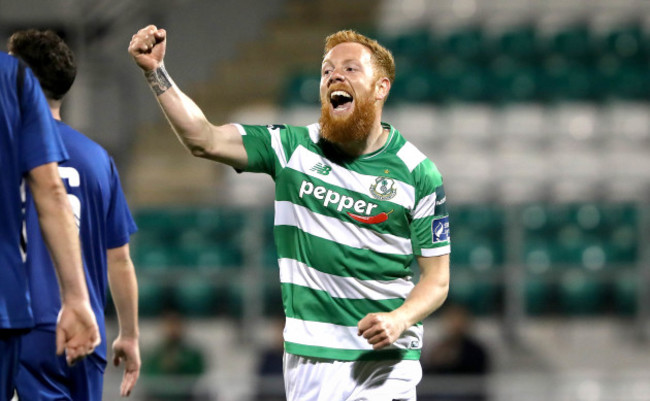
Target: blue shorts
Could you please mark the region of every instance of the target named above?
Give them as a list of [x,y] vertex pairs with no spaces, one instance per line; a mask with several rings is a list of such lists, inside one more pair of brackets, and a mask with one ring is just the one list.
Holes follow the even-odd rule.
[[23,330],[0,329],[0,401],[9,401],[13,396],[16,377],[18,370],[18,365],[21,340],[21,336],[27,331]]
[[20,400],[44,401],[48,400],[91,401],[101,400],[103,389],[103,376],[106,363],[94,354],[87,357],[70,367],[66,363],[65,356],[56,356],[55,332],[50,330],[36,328],[22,338],[21,348],[19,361],[20,365],[16,381],[16,389]]

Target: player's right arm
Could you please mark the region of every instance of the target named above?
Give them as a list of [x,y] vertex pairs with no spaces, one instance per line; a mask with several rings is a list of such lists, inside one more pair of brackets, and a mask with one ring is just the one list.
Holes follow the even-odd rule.
[[166,48],[166,31],[151,25],[139,30],[132,38],[128,50],[135,62],[144,72],[148,83],[152,89],[168,121],[181,142],[194,156],[210,159],[241,169],[245,168],[248,160],[241,136],[236,127],[232,125],[216,126],[210,123],[205,115],[195,102],[182,92],[173,81],[165,69],[163,61]]
[[39,217],[39,222],[45,242],[50,252],[59,283],[62,305],[57,324],[56,335],[57,354],[62,354],[65,348],[67,361],[70,364],[92,352],[100,341],[99,331],[94,313],[90,305],[82,262],[78,232],[65,188],[61,180],[56,163],[46,163],[30,170],[27,179]]

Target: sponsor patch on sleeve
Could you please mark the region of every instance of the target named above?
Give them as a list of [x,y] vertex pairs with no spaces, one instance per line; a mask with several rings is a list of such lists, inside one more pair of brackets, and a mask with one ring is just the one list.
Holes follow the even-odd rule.
[[444,216],[433,220],[432,223],[432,242],[434,243],[445,242],[449,240],[449,220],[448,216]]

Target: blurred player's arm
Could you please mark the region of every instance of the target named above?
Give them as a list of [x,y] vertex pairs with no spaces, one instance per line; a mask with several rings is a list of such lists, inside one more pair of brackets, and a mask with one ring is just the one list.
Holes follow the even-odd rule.
[[108,271],[108,280],[111,293],[117,314],[119,326],[119,333],[112,346],[113,352],[113,362],[116,367],[123,361],[124,365],[124,373],[120,391],[123,397],[130,394],[138,379],[140,372],[141,364],[139,346],[138,308],[138,297],[137,280],[134,267],[130,256],[129,243],[120,247],[108,249],[107,253]]
[[398,339],[405,330],[428,316],[442,305],[447,297],[449,286],[449,254],[435,257],[418,257],[417,261],[420,268],[420,279],[402,305],[390,313],[374,313],[366,315],[358,324],[358,334],[367,339],[374,349],[379,349],[389,345]]
[[92,352],[99,343],[100,339],[97,323],[90,304],[81,257],[80,243],[77,229],[65,188],[59,175],[57,163],[49,163],[33,168],[27,176],[27,181],[34,199],[39,218],[39,222],[44,239],[52,258],[60,288],[62,306],[58,321],[56,334],[57,354],[61,354],[65,350],[67,359],[70,364]]
[[166,48],[166,31],[151,25],[140,30],[133,36],[128,49],[136,64],[144,71],[147,81],[155,94],[160,105],[168,121],[181,142],[195,156],[210,159],[227,164],[236,168],[245,168],[247,163],[247,155],[239,132],[234,125],[215,126],[208,121],[205,115],[192,99],[185,95],[173,81],[165,69],[163,62]]

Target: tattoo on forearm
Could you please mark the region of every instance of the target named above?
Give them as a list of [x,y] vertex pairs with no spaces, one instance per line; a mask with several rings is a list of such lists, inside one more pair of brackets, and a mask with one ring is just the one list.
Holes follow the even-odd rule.
[[145,72],[145,76],[149,85],[157,97],[159,96],[172,87],[172,81],[163,64],[155,70]]

